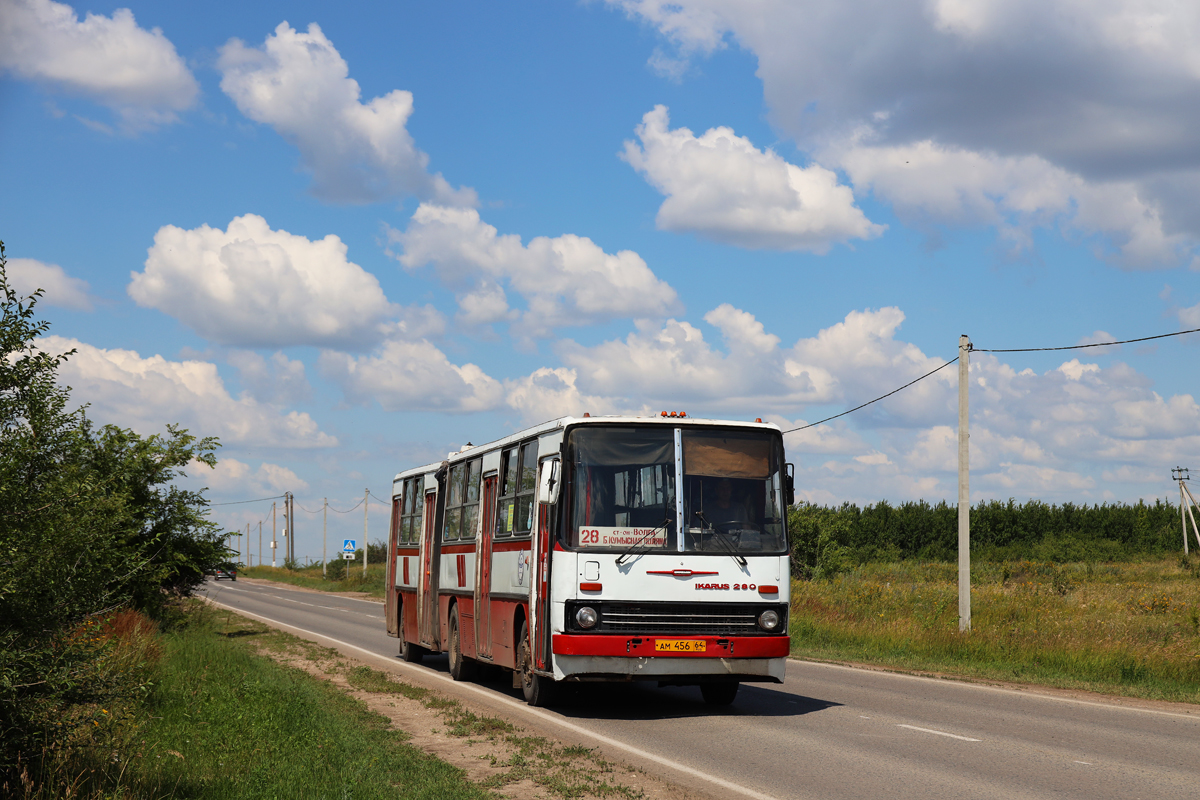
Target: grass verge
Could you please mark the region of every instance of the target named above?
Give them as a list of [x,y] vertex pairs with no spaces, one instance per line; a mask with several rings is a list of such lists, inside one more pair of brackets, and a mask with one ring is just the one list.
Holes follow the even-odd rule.
[[975,564],[972,573],[972,629],[965,634],[958,633],[957,566],[945,563],[868,564],[835,578],[795,582],[792,589],[792,655],[816,659],[861,662],[894,668],[1034,684],[1169,701],[1200,703],[1200,561],[1179,558],[1139,563],[1056,563],[1030,561]]
[[265,579],[312,589],[334,592],[362,592],[379,599],[384,598],[385,564],[368,564],[367,575],[363,576],[361,562],[347,562],[334,560],[329,563],[327,570],[328,574],[323,576],[321,564],[295,569],[260,566],[239,569],[239,576]]
[[186,626],[160,637],[161,657],[154,671],[155,686],[138,715],[125,714],[124,723],[90,749],[76,752],[69,762],[59,761],[51,778],[28,786],[16,797],[147,798],[185,798],[231,800],[238,798],[488,798],[491,793],[467,780],[463,771],[404,743],[403,735],[389,729],[388,721],[329,684],[254,653],[267,630],[229,615],[205,611],[193,611]]

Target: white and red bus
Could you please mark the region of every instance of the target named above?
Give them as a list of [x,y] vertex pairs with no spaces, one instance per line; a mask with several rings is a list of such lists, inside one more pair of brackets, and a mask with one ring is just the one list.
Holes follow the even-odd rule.
[[530,705],[549,704],[560,682],[653,680],[665,685],[699,685],[706,702],[731,703],[741,681],[781,682],[788,653],[789,566],[786,512],[793,499],[792,470],[785,460],[781,431],[771,424],[696,419],[666,411],[657,417],[563,417],[482,446],[466,446],[443,461],[403,472],[394,478],[386,599],[387,633],[400,639],[400,655],[417,662],[427,653],[446,652],[454,679],[469,679],[481,663],[510,669]]

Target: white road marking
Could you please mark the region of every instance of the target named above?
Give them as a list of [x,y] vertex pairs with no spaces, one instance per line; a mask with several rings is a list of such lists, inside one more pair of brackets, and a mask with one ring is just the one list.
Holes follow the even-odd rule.
[[957,688],[1019,696],[1024,698],[1045,700],[1106,709],[1175,717],[1193,720],[1197,719],[1196,712],[1191,711],[1179,712],[1124,705],[1117,702],[1100,702],[1069,697],[1063,697],[1048,693],[1036,691],[1037,687],[1021,690],[972,683],[965,680],[949,680],[942,678],[933,678],[926,676],[867,669],[832,663],[807,660],[789,655],[788,660],[798,668],[821,668],[854,672],[858,674],[885,675],[889,678],[934,683],[944,686],[951,684]]
[[1079,764],[1084,765],[1091,765],[1091,762],[1085,762],[1077,760],[1073,762]]
[[653,761],[672,769],[712,783],[725,789],[756,800],[778,800],[774,796],[761,793],[669,759],[597,733],[557,717],[541,709],[534,708],[491,690],[467,683],[454,681],[450,676],[397,661],[394,657],[385,657],[361,647],[267,617],[231,607],[210,599],[212,603],[245,616],[269,623],[294,632],[304,633],[361,653],[387,665],[395,671],[414,671],[426,678],[435,678],[487,697],[490,701],[503,703],[538,717],[545,721],[647,760]]
[[971,742],[980,742],[980,739],[972,738],[936,730],[903,724],[899,724],[898,727],[904,728],[916,731],[943,736],[959,740]]

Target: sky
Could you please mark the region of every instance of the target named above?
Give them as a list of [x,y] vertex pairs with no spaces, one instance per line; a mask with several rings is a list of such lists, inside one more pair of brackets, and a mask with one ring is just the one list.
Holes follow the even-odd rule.
[[[38,308],[53,327],[38,347],[57,353],[75,348],[60,377],[95,421],[152,434],[178,423],[197,435],[220,437],[216,469],[196,463],[181,482],[190,488],[208,487],[213,519],[232,531],[264,521],[269,542],[271,501],[238,503],[293,491],[298,556],[318,559],[324,499],[335,512],[352,510],[367,488],[370,540],[386,536],[391,477],[469,443],[480,444],[561,415],[686,411],[690,416],[745,420],[757,417],[792,430],[878,397],[957,357],[958,336],[970,336],[971,499],[1094,503],[1174,497],[1171,467],[1200,465],[1200,409],[1194,391],[1200,334],[1063,352],[984,353],[1142,338],[1200,327],[1200,6],[1166,0],[541,0],[519,3],[94,3],[0,0],[0,237],[6,243],[9,282],[46,293]],[[957,365],[857,413],[786,435],[788,458],[796,464],[798,498],[821,504],[957,500]],[[329,513],[329,553],[364,535],[361,506],[349,513]]]

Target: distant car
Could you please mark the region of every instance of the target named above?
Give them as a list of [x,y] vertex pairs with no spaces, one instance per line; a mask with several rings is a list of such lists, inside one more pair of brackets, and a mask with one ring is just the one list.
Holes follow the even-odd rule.
[[236,566],[231,564],[222,564],[209,572],[209,575],[215,580],[228,579],[235,582],[237,578],[237,573]]

